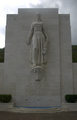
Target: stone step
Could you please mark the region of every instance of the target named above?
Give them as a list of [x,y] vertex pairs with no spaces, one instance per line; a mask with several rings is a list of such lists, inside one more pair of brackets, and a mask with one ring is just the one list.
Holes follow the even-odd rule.
[[34,109],[36,108],[32,109],[34,108],[18,108],[12,107],[7,109],[9,110],[7,111],[14,112],[27,113],[50,113],[61,112],[65,111],[64,112],[68,111],[68,108],[51,108],[47,109],[49,108],[42,109],[44,108],[40,109]]

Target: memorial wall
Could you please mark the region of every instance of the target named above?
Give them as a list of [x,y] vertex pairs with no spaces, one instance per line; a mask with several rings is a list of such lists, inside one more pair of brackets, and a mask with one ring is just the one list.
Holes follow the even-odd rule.
[[[73,86],[76,82],[76,78],[73,82],[73,70],[72,57],[71,38],[70,19],[70,15],[68,14],[58,14],[58,9],[56,8],[50,8],[42,9],[44,8],[38,9],[40,8],[30,9],[32,8],[28,9],[18,9],[18,14],[8,14],[7,16],[6,31],[6,40],[5,53],[4,72],[3,93],[10,94],[12,94],[12,101],[16,103],[16,106],[35,107],[44,107],[61,106],[62,102],[65,102],[64,96],[67,94],[71,94],[75,92],[76,94],[76,86],[74,91]],[[75,74],[75,70],[74,68],[74,72]]]

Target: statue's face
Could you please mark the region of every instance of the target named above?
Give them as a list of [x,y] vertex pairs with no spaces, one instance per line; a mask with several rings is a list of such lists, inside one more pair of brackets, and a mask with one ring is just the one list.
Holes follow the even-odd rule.
[[42,15],[38,14],[37,13],[36,18],[39,22],[41,20],[41,16]]

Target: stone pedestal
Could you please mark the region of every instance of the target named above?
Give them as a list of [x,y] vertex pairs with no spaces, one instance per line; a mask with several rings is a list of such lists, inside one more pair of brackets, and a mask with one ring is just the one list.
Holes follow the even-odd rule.
[[31,69],[32,76],[33,75],[35,80],[38,81],[40,81],[42,78],[45,72],[45,69],[44,68],[40,66],[37,66]]

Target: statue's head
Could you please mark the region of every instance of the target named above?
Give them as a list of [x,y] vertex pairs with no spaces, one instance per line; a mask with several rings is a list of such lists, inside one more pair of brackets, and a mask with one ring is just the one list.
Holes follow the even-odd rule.
[[36,16],[36,20],[41,21],[41,13],[40,15],[37,11]]

